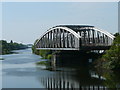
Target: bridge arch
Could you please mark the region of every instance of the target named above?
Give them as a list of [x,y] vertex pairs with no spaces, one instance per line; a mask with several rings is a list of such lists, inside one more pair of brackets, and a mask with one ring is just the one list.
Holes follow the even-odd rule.
[[93,26],[77,25],[58,25],[60,26],[56,26],[51,28],[44,33],[35,43],[36,50],[37,49],[43,49],[60,50],[72,50],[89,49],[105,49],[111,45],[114,39],[114,38],[115,37],[106,31],[96,28]]
[[[70,48],[67,50],[75,50],[79,48],[79,42],[78,42],[81,36],[77,33],[71,29],[66,27],[55,27],[51,28],[44,33],[37,41],[35,44],[37,47],[38,48],[43,49],[47,48],[45,49],[51,49],[49,48],[53,49],[58,48],[62,50],[65,48]],[[45,43],[43,42],[46,41]],[[69,41],[68,39],[69,37]]]

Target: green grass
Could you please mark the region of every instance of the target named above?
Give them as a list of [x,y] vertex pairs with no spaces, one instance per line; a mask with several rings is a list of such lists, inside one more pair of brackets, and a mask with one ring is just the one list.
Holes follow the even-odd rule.
[[42,57],[39,59],[47,59],[43,57]]

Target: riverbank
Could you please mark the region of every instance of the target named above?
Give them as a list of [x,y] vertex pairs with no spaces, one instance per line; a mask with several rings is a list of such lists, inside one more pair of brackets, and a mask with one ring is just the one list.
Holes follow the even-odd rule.
[[54,53],[50,50],[36,50],[34,44],[32,47],[32,53],[37,54],[35,55],[39,55],[44,59],[51,59],[51,58],[53,54]]

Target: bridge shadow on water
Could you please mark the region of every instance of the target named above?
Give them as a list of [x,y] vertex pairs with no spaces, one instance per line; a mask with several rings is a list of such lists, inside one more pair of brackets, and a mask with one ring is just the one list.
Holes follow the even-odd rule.
[[[96,71],[89,66],[91,61],[92,60],[96,59],[97,56],[96,55],[92,53],[93,54],[89,54],[83,53],[79,54],[79,56],[73,53],[66,54],[65,52],[63,53],[62,51],[62,53],[56,56],[56,58],[51,58],[53,59],[57,59],[56,62],[57,63],[52,63],[50,67],[49,65],[47,68],[47,70],[51,70],[49,71],[54,72],[52,74],[42,77],[39,79],[45,87],[49,90],[72,90],[70,89],[75,90],[108,90],[108,88],[110,89],[118,90],[120,89],[116,89],[120,87],[120,83],[119,81],[120,79],[116,82],[112,79],[109,82],[110,79],[109,72],[106,74],[100,72],[102,71]],[[105,77],[104,77],[105,75],[109,75]],[[116,77],[119,79],[120,77]],[[105,78],[108,77],[109,77],[109,78]],[[113,82],[111,81],[113,80]],[[114,84],[115,83],[117,84]]]

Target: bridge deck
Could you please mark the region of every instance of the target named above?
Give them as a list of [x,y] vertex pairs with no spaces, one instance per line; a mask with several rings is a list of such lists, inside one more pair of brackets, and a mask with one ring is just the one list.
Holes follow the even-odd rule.
[[38,50],[106,50],[110,48],[110,46],[102,46],[90,47],[83,46],[83,47],[80,48],[82,49],[77,48],[79,49],[73,48],[35,48]]

